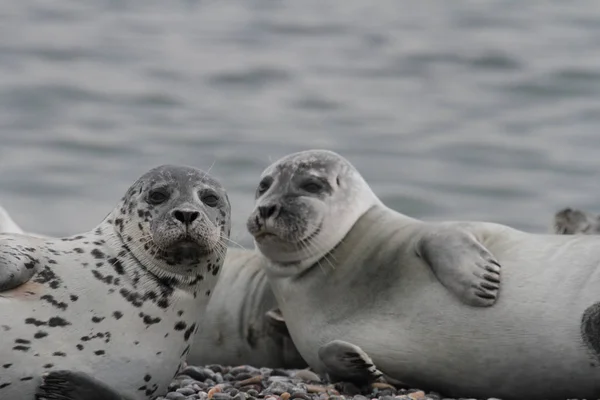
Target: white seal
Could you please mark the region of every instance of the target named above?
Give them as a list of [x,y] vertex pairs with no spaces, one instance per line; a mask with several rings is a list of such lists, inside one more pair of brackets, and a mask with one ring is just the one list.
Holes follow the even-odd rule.
[[[264,267],[265,260],[252,250],[228,248],[226,256],[216,285],[205,309],[199,310],[198,317],[202,322],[202,329],[198,330],[187,358],[188,364],[197,365],[217,364],[222,365],[251,365],[259,367],[292,369],[305,368],[306,364],[294,346],[267,279]],[[0,234],[6,228],[10,227],[11,231],[17,233],[24,233],[22,229],[11,217],[5,209],[0,215]],[[7,223],[3,225],[4,221],[11,221],[11,226]]]
[[262,175],[257,191],[256,207],[246,223],[259,251],[267,260],[267,274],[293,340],[301,355],[312,368],[340,379],[375,380],[383,374],[413,387],[420,387],[455,397],[497,397],[505,399],[530,398],[534,399],[597,398],[600,392],[600,238],[591,236],[532,235],[500,224],[480,222],[455,222],[429,223],[410,218],[383,205],[353,166],[341,156],[329,151],[315,150],[289,155],[269,166]]
[[164,392],[189,351],[194,333],[201,325],[199,310],[206,306],[222,265],[230,228],[230,207],[227,195],[220,183],[203,172],[190,167],[162,166],[145,173],[128,191],[112,212],[96,227],[89,232],[61,239],[37,237],[19,234],[0,234],[0,328],[3,344],[0,348],[0,398],[33,399],[38,386],[37,398],[84,400],[91,393],[105,393],[104,399],[147,399]]

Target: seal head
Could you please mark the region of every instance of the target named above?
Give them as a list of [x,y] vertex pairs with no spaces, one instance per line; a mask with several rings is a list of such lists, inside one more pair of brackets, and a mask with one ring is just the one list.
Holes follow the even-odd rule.
[[257,247],[272,263],[270,271],[285,276],[298,274],[324,257],[342,240],[358,218],[372,206],[381,203],[358,172],[348,161],[336,153],[325,150],[309,150],[288,155],[275,162],[263,172],[255,195],[256,199],[255,207],[247,221],[247,229],[253,236]]
[[[214,252],[224,257],[226,242],[230,232],[230,203],[226,192],[219,182],[202,171],[191,167],[164,165],[151,170],[141,177],[128,191],[122,200],[122,205],[115,210],[114,223],[117,233],[135,258],[153,274],[161,278],[169,278],[189,283],[198,278],[198,260]],[[135,218],[130,217],[133,213],[137,214]]]

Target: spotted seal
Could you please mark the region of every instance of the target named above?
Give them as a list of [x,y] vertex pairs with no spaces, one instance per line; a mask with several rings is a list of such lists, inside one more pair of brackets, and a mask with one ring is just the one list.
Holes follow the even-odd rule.
[[14,234],[0,234],[0,328],[4,345],[0,349],[0,398],[33,398],[38,386],[36,398],[84,400],[93,392],[103,399],[147,399],[164,392],[189,351],[194,334],[200,327],[199,310],[206,306],[222,265],[230,230],[230,204],[225,190],[218,181],[200,170],[190,167],[165,165],[152,169],[132,185],[115,208],[99,225],[88,232],[60,239]]
[[[228,248],[219,278],[206,308],[200,311],[198,316],[202,321],[203,329],[198,330],[187,358],[188,364],[199,365],[215,364],[226,365],[251,365],[259,367],[296,369],[307,367],[306,363],[295,348],[266,277],[263,264],[265,260],[252,250]],[[11,232],[24,233],[22,229],[5,209],[3,215],[0,211],[0,233],[9,226]],[[11,225],[1,223],[4,221],[11,221]]]
[[[415,387],[430,389],[451,397],[556,399],[573,398],[597,398],[600,392],[600,238],[593,236],[569,236],[527,233],[499,224],[483,222],[426,222],[409,217],[384,206],[351,163],[336,153],[323,150],[312,150],[288,155],[266,168],[257,187],[255,207],[247,222],[248,230],[254,237],[258,251],[267,259],[267,275],[296,347],[311,367],[339,378],[372,380],[383,374]],[[484,296],[485,304],[476,294],[485,293],[481,288],[501,294]]]

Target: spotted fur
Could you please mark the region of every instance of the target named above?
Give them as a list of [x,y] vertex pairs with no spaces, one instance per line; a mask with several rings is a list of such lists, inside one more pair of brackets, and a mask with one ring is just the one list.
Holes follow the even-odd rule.
[[[0,398],[32,398],[44,372],[62,370],[76,370],[88,374],[135,399],[147,399],[166,391],[167,385],[185,357],[200,322],[197,318],[210,297],[206,294],[215,286],[223,260],[230,229],[230,205],[225,191],[217,181],[201,171],[190,167],[162,166],[150,171],[133,184],[115,208],[98,226],[86,233],[59,239],[0,233],[0,329],[4,345],[0,349]],[[153,201],[151,195],[158,191],[167,198],[161,202]],[[183,323],[186,329],[177,329]]]

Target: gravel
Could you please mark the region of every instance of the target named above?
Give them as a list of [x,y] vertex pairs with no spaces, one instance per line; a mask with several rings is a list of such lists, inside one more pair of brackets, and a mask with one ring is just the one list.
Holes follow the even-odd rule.
[[253,400],[257,399],[280,400],[367,400],[371,399],[388,400],[440,400],[444,397],[434,392],[427,393],[417,389],[401,389],[385,384],[375,384],[366,388],[359,388],[350,383],[340,383],[332,384],[321,377],[308,370],[292,370],[261,368],[257,368],[250,366],[240,366],[232,367],[217,365],[210,365],[205,367],[193,366],[188,366],[173,380],[169,387],[169,392],[164,396],[158,397],[157,400],[193,399],[208,400]]

